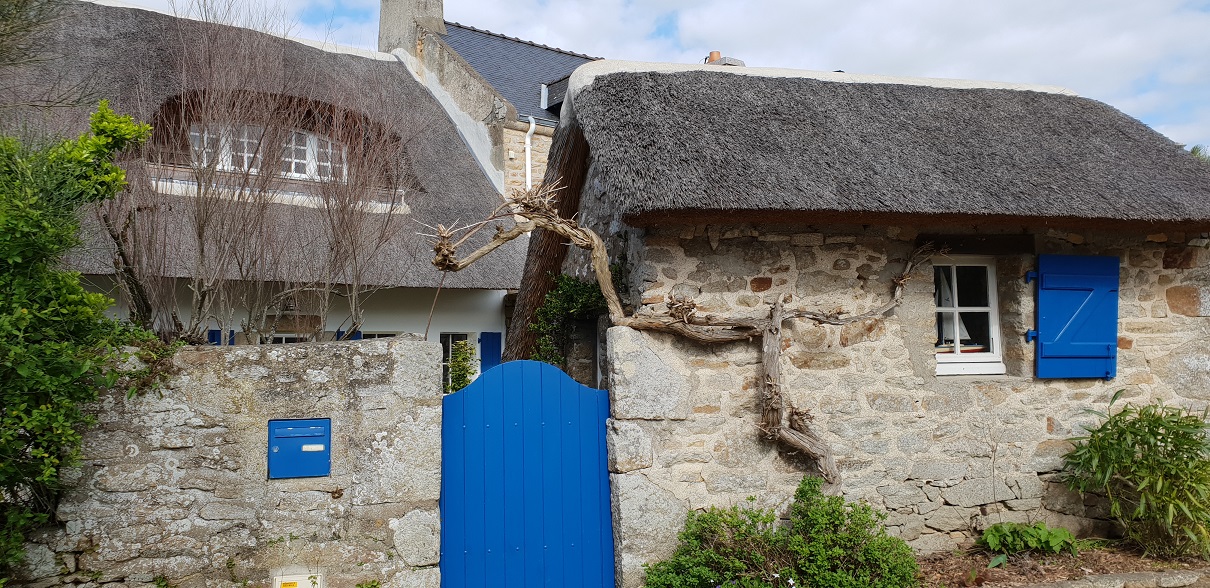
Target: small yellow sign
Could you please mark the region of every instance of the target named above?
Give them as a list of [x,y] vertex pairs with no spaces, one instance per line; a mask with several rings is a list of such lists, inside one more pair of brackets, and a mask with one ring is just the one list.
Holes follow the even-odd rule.
[[300,584],[296,581],[283,581],[280,586],[282,588],[298,588]]

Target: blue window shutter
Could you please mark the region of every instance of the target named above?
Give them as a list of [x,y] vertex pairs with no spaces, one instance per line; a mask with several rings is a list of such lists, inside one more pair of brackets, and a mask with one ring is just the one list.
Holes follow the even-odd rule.
[[1040,255],[1038,259],[1037,348],[1037,376],[1041,378],[1113,378],[1116,374],[1119,273],[1120,263],[1118,257]]
[[356,331],[351,335],[350,340],[361,340],[363,339],[363,335],[361,331]]
[[341,341],[343,336],[344,336],[344,331],[342,330],[337,330],[335,333],[334,341]]
[[227,345],[234,345],[235,343],[235,331],[233,330],[229,330],[229,336],[228,340]]
[[209,344],[214,345],[222,345],[222,331],[218,329],[211,329],[207,331],[207,340]]
[[480,351],[480,371],[484,372],[500,364],[501,360],[502,344],[502,334],[498,332],[482,332],[479,337]]

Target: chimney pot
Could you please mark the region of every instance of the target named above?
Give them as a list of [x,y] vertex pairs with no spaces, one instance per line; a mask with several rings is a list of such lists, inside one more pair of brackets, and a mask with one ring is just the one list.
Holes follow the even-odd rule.
[[707,59],[707,63],[712,63],[721,59],[721,51],[711,51]]

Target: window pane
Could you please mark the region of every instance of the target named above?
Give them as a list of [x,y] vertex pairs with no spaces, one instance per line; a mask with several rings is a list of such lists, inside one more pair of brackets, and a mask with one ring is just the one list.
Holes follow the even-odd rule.
[[952,273],[953,268],[950,266],[934,266],[935,292],[935,304],[938,308],[953,307],[954,303],[952,284],[953,284]]
[[990,314],[986,312],[959,312],[958,331],[963,353],[974,352],[994,352],[990,335]]
[[987,266],[959,266],[955,268],[957,279],[957,294],[958,306],[969,307],[985,307],[989,305]]
[[937,339],[935,344],[937,353],[953,353],[955,340],[955,313],[951,312],[938,312],[936,315]]

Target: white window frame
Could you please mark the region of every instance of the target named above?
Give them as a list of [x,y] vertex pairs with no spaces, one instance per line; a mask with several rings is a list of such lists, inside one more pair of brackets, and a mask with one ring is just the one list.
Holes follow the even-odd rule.
[[[1003,340],[1001,329],[997,291],[995,258],[990,256],[962,255],[948,255],[935,258],[934,267],[980,266],[986,268],[988,306],[957,306],[957,295],[953,296],[954,306],[935,306],[934,313],[953,312],[957,324],[960,312],[986,312],[989,318],[989,338],[992,351],[967,353],[943,352],[936,352],[937,368],[936,375],[1002,375],[1006,373],[1003,357]],[[952,284],[953,289],[957,290],[957,284]]]
[[[264,136],[264,128],[251,125],[225,126],[205,124],[195,124],[190,127],[189,137],[192,161],[204,167],[211,166],[218,170],[227,171],[259,173],[264,155],[257,150]],[[236,157],[242,163],[236,164]]]
[[[189,137],[192,161],[197,165],[210,166],[222,171],[259,173],[264,169],[267,152],[260,143],[266,138],[265,128],[253,125],[225,125],[198,123],[190,126]],[[307,131],[295,129],[288,132],[280,148],[280,154],[274,163],[277,167],[274,171],[283,177],[308,180],[345,180],[347,176],[347,149],[345,145],[326,136]],[[302,158],[295,157],[294,148],[302,151]],[[301,164],[304,172],[295,172],[296,164]],[[284,169],[288,163],[290,171]]]
[[[311,132],[295,129],[288,133],[282,146],[281,165],[279,172],[283,177],[312,180],[345,180],[347,172],[347,149],[343,144],[328,137]],[[295,149],[306,149],[303,160],[296,157]],[[303,164],[306,171],[302,173],[294,171],[299,163]],[[328,173],[321,173],[321,167],[328,167]],[[285,170],[288,162],[290,171]],[[325,163],[320,161],[327,158]]]

